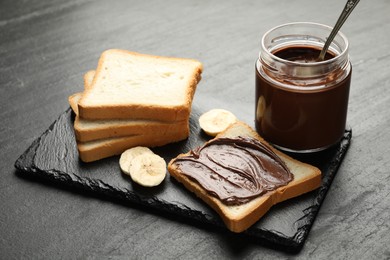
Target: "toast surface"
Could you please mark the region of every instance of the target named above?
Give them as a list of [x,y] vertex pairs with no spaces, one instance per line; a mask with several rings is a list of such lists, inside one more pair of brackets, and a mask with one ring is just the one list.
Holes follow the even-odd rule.
[[[286,185],[278,188],[276,190],[270,191],[253,199],[246,203],[238,205],[226,205],[221,200],[207,192],[198,182],[184,175],[173,159],[168,165],[168,170],[171,175],[185,186],[189,190],[194,193],[218,213],[228,229],[234,232],[242,232],[248,228],[256,222],[275,204],[313,190],[319,187],[321,183],[321,173],[319,169],[308,164],[300,162],[281,152],[273,148],[250,127],[242,122],[237,122],[216,137],[228,137],[232,138],[240,136],[254,138],[263,143],[279,156],[293,175],[293,180]],[[188,153],[179,155],[177,158],[188,155]]]
[[117,118],[152,119],[164,121],[169,121],[184,120],[189,117],[193,97],[197,85],[201,77],[202,68],[202,64],[198,61],[191,59],[164,57],[141,54],[129,51],[112,49],[103,52],[99,60],[98,66],[90,88],[85,89],[84,93],[78,104],[79,113],[82,118],[89,119],[110,119]]

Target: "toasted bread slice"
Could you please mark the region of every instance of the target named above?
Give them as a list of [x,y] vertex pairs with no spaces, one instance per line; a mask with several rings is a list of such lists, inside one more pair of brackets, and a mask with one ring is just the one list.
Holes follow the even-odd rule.
[[[220,216],[229,230],[236,232],[241,232],[247,229],[256,222],[275,204],[313,190],[319,187],[321,183],[321,171],[317,168],[308,164],[300,162],[281,152],[273,148],[263,139],[249,126],[242,122],[236,122],[227,129],[216,137],[238,137],[238,136],[255,138],[268,146],[282,159],[293,175],[293,180],[286,185],[278,188],[274,191],[270,191],[260,196],[255,198],[244,204],[228,206],[216,197],[211,195],[201,186],[195,181],[184,175],[175,163],[175,159],[172,159],[168,166],[169,173],[189,190],[194,193],[216,211]],[[185,156],[189,154],[182,154],[177,157]]]
[[148,119],[164,121],[176,121],[188,119],[191,109],[192,100],[198,83],[201,77],[202,68],[202,64],[198,61],[191,59],[164,57],[143,54],[122,50],[112,49],[103,52],[99,60],[98,66],[91,87],[85,90],[83,95],[78,104],[79,113],[82,118],[89,119],[116,119],[120,118],[135,119]]
[[111,138],[104,139],[87,142],[77,142],[77,146],[79,154],[80,159],[85,162],[90,162],[99,160],[105,158],[120,154],[129,148],[137,146],[154,147],[162,146],[171,143],[177,142],[183,140],[187,138],[189,134],[187,129],[178,129],[175,131],[168,132],[164,134],[159,133],[136,135],[123,137]]
[[95,70],[89,70],[89,71],[85,73],[83,77],[84,81],[84,88],[86,89],[90,89],[96,72]]
[[78,112],[77,103],[82,93],[76,93],[69,97],[69,102],[72,109],[76,114],[74,123],[74,127],[76,139],[81,142],[85,142],[115,137],[120,137],[133,135],[158,133],[163,134],[174,131],[177,129],[182,129],[185,131],[189,132],[189,120],[184,120],[172,122],[167,122],[154,120],[130,119],[94,120],[87,120],[80,118],[77,114]]
[[[69,103],[76,116],[75,115],[74,127],[76,138],[79,142],[84,142],[115,137],[120,137],[134,135],[159,133],[164,135],[168,132],[174,131],[179,128],[186,129],[188,132],[189,125],[187,120],[168,122],[153,120],[133,119],[91,120],[80,118],[78,115],[78,103],[83,93],[79,92],[72,95],[68,98]],[[91,85],[95,72],[96,71],[90,70],[84,76],[84,83],[85,89],[89,89]]]
[[[70,105],[71,108],[76,115],[77,118],[79,118],[78,105],[79,102],[83,94],[82,92],[78,92],[68,97],[68,101]],[[95,74],[95,70],[89,70],[89,71],[85,73],[83,77],[84,81],[84,89],[89,89],[91,86]]]

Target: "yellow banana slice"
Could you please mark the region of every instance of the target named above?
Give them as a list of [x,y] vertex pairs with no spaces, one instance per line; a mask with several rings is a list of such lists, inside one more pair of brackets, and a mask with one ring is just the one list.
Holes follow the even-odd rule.
[[202,130],[207,134],[211,136],[215,136],[226,129],[228,126],[237,121],[237,120],[236,116],[229,111],[222,109],[211,109],[211,110],[203,114],[199,117],[199,123]]
[[129,149],[122,153],[119,161],[120,167],[123,172],[128,175],[130,175],[130,171],[129,170],[132,162],[134,158],[138,156],[146,153],[150,154],[154,154],[153,153],[149,148],[140,146],[138,146]]
[[164,179],[166,175],[166,163],[164,159],[156,154],[144,153],[134,158],[130,166],[130,175],[133,181],[143,186],[150,187],[156,186],[160,184]]

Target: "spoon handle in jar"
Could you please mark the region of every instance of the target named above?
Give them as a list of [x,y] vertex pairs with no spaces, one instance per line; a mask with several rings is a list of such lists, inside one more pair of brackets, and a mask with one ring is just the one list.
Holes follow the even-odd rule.
[[325,44],[320,54],[318,59],[320,60],[324,60],[325,55],[331,43],[344,23],[355,7],[356,7],[360,0],[348,0],[334,27],[331,32],[325,43]]

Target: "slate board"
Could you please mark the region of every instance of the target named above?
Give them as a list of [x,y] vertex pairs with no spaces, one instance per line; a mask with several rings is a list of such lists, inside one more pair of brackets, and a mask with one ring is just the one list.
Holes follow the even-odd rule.
[[[287,251],[297,252],[301,249],[334,177],[348,149],[352,135],[352,129],[347,129],[341,142],[333,148],[321,153],[305,155],[291,154],[291,156],[319,167],[323,175],[321,187],[313,192],[289,200],[276,205],[262,218],[254,225],[246,231],[240,234],[236,234],[227,230],[218,215],[210,208],[188,191],[180,184],[168,175],[160,186],[153,188],[145,188],[131,182],[129,177],[121,173],[118,162],[119,156],[112,157],[91,163],[84,163],[79,160],[73,129],[74,114],[68,109],[21,155],[15,163],[19,175],[32,179],[43,180],[47,183],[54,184],[58,187],[89,194],[134,207],[138,207],[150,213],[156,212],[175,219],[217,232],[224,232],[228,235],[240,237],[264,245]],[[209,139],[199,128],[197,121],[201,112],[194,107],[190,119],[191,133],[189,139],[152,150],[167,161],[181,153],[186,152],[202,144]]]

